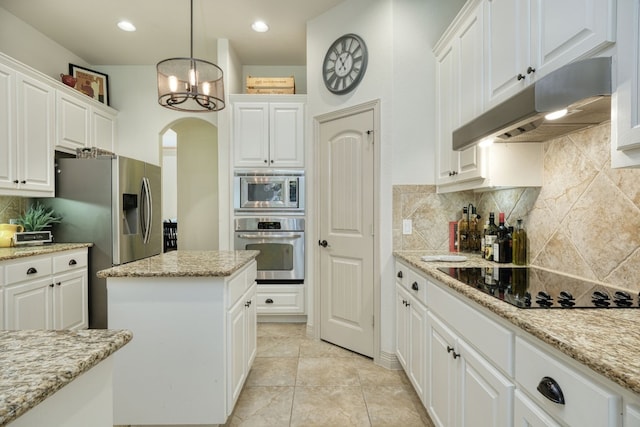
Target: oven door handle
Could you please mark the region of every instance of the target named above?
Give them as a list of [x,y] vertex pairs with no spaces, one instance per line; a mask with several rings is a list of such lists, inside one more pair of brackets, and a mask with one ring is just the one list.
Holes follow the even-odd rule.
[[241,234],[237,236],[240,238],[253,239],[295,239],[303,237],[299,234],[265,234],[261,235],[245,234]]

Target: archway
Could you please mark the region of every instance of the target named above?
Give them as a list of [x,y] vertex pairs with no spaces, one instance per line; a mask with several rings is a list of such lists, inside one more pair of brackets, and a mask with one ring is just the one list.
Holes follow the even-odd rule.
[[218,141],[217,128],[210,123],[196,118],[184,118],[173,123],[162,133],[163,199],[163,220],[178,221],[178,248],[182,250],[217,250],[219,246],[219,234],[218,227],[219,205]]

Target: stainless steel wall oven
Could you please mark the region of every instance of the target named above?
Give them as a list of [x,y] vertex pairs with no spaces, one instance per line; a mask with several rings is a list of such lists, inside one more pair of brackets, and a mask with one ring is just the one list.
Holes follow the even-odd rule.
[[235,219],[235,250],[260,250],[257,260],[257,284],[300,284],[304,282],[305,267],[304,252],[305,242],[304,231],[305,219],[297,217],[249,217]]

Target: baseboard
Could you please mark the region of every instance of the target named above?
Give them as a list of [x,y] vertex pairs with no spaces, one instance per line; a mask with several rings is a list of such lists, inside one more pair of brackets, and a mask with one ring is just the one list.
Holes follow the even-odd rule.
[[269,314],[271,315],[257,315],[257,323],[307,323],[307,315],[275,315]]
[[379,359],[378,357],[375,361],[375,363],[381,366],[391,370],[401,370],[402,367],[397,357],[394,353],[390,353],[382,351],[380,351]]

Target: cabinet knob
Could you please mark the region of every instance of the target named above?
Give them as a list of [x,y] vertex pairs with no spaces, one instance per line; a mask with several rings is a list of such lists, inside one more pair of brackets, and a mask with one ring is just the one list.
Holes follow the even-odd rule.
[[36,274],[38,272],[36,268],[32,267],[30,267],[27,271],[26,273],[27,275]]
[[454,176],[458,174],[458,172],[456,171],[452,171],[447,175],[452,176]]
[[268,160],[265,159],[264,162],[266,165],[268,162]]
[[417,291],[419,291],[419,286],[417,282],[413,282],[412,286],[412,290]]
[[536,389],[544,396],[551,401],[557,404],[564,405],[565,401],[560,385],[551,377],[543,377]]
[[454,348],[449,346],[447,346],[447,352],[449,353],[455,350],[454,349]]
[[274,303],[273,299],[269,298],[265,300],[265,303],[268,304],[272,304]]
[[456,353],[454,350],[453,354],[453,358],[455,359],[459,357],[460,357],[460,353]]
[[52,283],[48,286],[53,288],[54,286],[54,284]]
[[251,300],[245,302],[245,307],[250,307],[252,302]]
[[527,69],[527,74],[531,74],[535,72],[536,70],[536,69],[530,66]]
[[519,81],[525,79],[525,76],[522,74],[518,74],[517,76],[517,80]]
[[61,286],[61,282],[56,282],[57,287],[58,286]]
[[70,266],[76,265],[77,263],[78,262],[74,259],[71,259],[68,264]]
[[19,183],[24,184],[28,183],[27,182],[26,180],[23,180]]
[[13,183],[18,184],[19,182],[19,180],[14,180]]
[[397,276],[399,278],[403,278],[403,273],[402,271],[398,271]]

